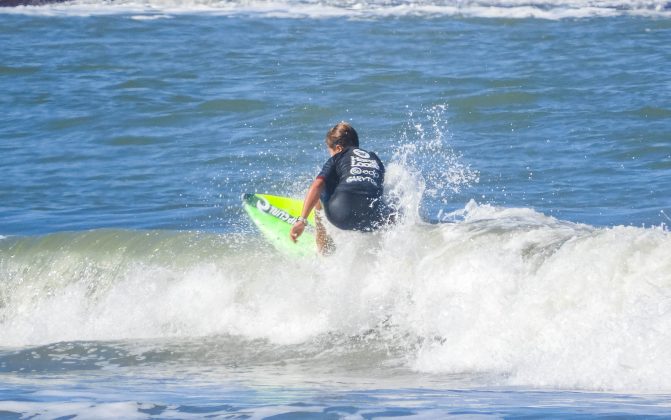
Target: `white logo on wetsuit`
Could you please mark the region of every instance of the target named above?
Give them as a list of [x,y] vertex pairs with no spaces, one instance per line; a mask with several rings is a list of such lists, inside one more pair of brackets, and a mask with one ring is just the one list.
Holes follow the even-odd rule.
[[347,184],[348,183],[357,182],[370,182],[375,185],[378,186],[377,181],[373,178],[369,176],[363,177],[365,176],[351,176],[346,179]]
[[361,158],[368,159],[370,158],[370,154],[360,149],[354,149],[353,152],[355,155]]
[[375,159],[370,159],[362,158],[354,156],[351,156],[351,166],[354,167],[362,167],[369,168],[380,169],[379,165]]
[[362,169],[359,167],[352,167],[350,171],[350,174],[357,175],[363,174],[373,176],[371,177],[377,178],[379,177],[379,173],[375,170],[371,169],[372,170]]

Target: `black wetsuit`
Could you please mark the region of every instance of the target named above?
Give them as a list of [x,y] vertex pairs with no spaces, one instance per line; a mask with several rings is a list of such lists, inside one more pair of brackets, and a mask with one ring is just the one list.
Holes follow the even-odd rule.
[[354,147],[350,147],[333,156],[326,162],[317,178],[323,179],[326,185],[321,197],[326,216],[331,223],[342,230],[354,230],[371,231],[386,223],[390,212],[382,200],[384,176],[385,170],[382,163],[375,153],[369,152]]

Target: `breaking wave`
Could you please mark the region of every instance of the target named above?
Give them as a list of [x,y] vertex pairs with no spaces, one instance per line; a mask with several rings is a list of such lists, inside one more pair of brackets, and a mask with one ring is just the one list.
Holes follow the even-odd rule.
[[[218,235],[213,233],[103,230],[32,237],[8,237],[0,240],[0,342],[6,347],[44,346],[50,343],[88,340],[179,339],[193,337],[234,337],[240,345],[262,339],[266,350],[262,353],[307,358],[334,354],[373,358],[381,365],[392,359],[411,369],[431,373],[488,373],[507,384],[593,389],[671,390],[671,236],[665,229],[626,227],[598,228],[561,221],[526,208],[498,208],[471,202],[458,213],[459,223],[431,224],[414,221],[374,235],[335,232],[339,247],[334,256],[287,260],[253,235]],[[321,342],[318,352],[306,350]]]
[[362,19],[407,16],[431,17],[446,16],[456,16],[486,18],[533,18],[553,20],[571,18],[610,17],[616,16],[671,17],[671,4],[665,0],[610,0],[606,1],[580,0],[432,0],[428,1],[414,0],[368,0],[364,1],[348,0],[307,0],[297,1],[275,0],[119,0],[104,2],[93,0],[79,0],[51,3],[47,1],[21,0],[22,7],[0,8],[4,13],[21,13],[51,15],[70,15],[131,14],[134,19],[147,19],[168,18],[174,15],[185,14],[246,15],[286,18],[323,18],[342,17]]

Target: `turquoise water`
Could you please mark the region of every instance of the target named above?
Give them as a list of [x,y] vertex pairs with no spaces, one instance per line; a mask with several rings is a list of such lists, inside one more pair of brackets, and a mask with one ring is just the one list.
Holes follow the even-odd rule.
[[[489,417],[668,416],[670,380],[671,210],[671,11],[664,1],[413,2],[121,1],[101,4],[87,0],[43,7],[0,8],[0,326],[0,417],[102,417],[347,418],[477,416]],[[401,201],[405,217],[397,227],[371,236],[332,231],[339,249],[333,257],[288,261],[262,241],[240,207],[240,194],[252,191],[301,196],[327,156],[322,142],[326,129],[343,119],[357,127],[364,146],[379,153],[388,167],[387,194]]]

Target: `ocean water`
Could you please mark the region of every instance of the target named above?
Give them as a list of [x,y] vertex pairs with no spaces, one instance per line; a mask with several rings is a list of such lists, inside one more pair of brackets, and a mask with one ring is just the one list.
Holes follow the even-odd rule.
[[[671,416],[671,93],[671,3],[656,0],[410,1],[77,0],[49,5],[0,9],[0,418],[214,418],[287,419],[633,417]],[[372,234],[331,231],[338,249],[332,256],[289,260],[265,243],[240,208],[241,193],[262,192],[301,197],[327,156],[322,140],[328,128],[342,119],[354,124],[364,147],[377,152],[387,165],[386,194],[400,204],[404,215],[397,226]]]

